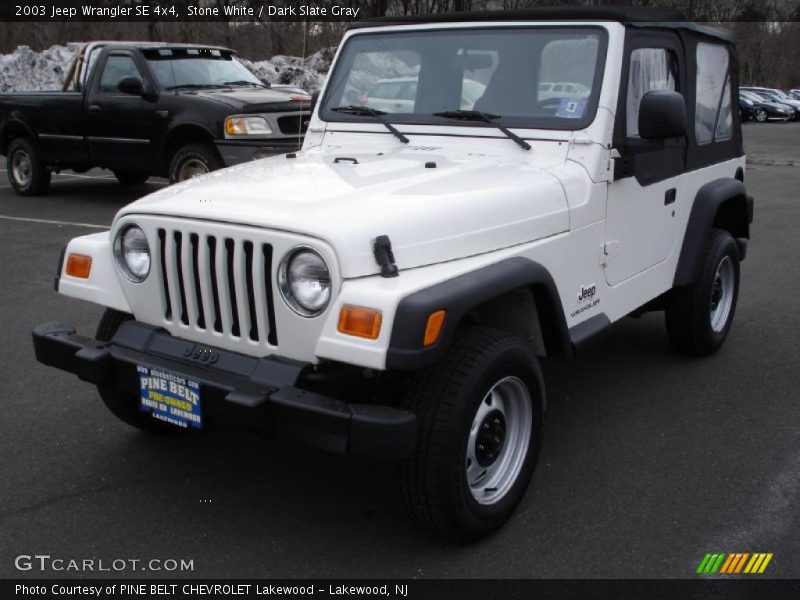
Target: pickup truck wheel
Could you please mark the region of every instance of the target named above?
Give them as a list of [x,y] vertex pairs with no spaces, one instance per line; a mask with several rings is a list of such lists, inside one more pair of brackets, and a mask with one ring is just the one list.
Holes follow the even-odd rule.
[[149,174],[144,172],[130,171],[113,171],[115,176],[120,184],[126,186],[133,186],[143,184],[149,178]]
[[35,147],[28,139],[19,138],[12,141],[7,152],[7,171],[11,185],[15,191],[21,195],[32,196],[44,194],[48,190],[51,178],[51,172],[40,161]]
[[174,183],[197,177],[218,169],[222,168],[223,164],[216,150],[210,144],[192,143],[181,147],[175,154],[172,159],[169,170],[170,183]]
[[[184,431],[177,427],[159,421],[139,409],[139,399],[137,395],[133,394],[122,393],[112,388],[104,386],[97,386],[100,397],[106,406],[115,416],[129,425],[146,432],[161,434],[170,434],[181,433]],[[111,309],[107,309],[104,313],[98,326],[95,338],[100,341],[110,341],[122,323],[133,318],[130,314]]]
[[722,346],[730,328],[734,315],[738,297],[740,267],[738,247],[730,233],[720,229],[713,229],[708,239],[698,272],[698,280],[692,285],[673,289],[668,300],[665,314],[668,336],[672,345],[682,353],[699,356],[710,355]]
[[399,475],[401,495],[409,515],[425,528],[444,538],[459,541],[475,540],[490,534],[504,524],[524,496],[537,462],[542,436],[544,397],[543,381],[536,357],[517,337],[498,330],[479,327],[468,327],[459,332],[443,360],[416,376],[406,392],[405,403],[417,415],[419,426],[416,454],[401,463]]

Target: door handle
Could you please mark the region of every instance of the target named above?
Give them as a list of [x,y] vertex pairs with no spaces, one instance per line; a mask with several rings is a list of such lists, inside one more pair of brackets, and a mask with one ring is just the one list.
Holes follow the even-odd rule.
[[95,112],[93,113],[99,112],[102,110],[100,106],[95,104],[88,106],[88,110],[91,112]]
[[665,192],[664,205],[666,206],[674,203],[676,199],[676,188],[671,188]]

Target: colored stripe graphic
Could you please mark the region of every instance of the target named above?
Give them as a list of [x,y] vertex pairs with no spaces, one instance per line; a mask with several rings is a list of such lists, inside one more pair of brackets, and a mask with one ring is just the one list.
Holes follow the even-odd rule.
[[697,568],[696,573],[701,574],[763,574],[773,557],[773,553],[707,553]]
[[697,570],[697,573],[710,574],[716,573],[726,556],[726,553],[719,553],[709,554],[711,553],[705,555]]
[[720,573],[728,573],[731,565],[732,564],[735,557],[735,554],[729,554],[727,559],[724,563],[720,570]]
[[758,572],[760,574],[765,572],[767,566],[771,560],[773,556],[773,553],[767,553],[765,558],[763,562],[761,564],[760,568]]

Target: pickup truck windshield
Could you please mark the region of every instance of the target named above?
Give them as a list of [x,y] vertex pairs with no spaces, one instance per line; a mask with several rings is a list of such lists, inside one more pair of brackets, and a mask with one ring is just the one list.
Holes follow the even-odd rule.
[[265,87],[263,83],[229,53],[215,50],[201,49],[151,49],[143,51],[152,70],[163,89],[214,87],[234,85],[239,86],[254,86]]
[[364,121],[365,116],[332,109],[343,106],[360,106],[384,113],[392,122],[422,124],[455,124],[450,116],[458,111],[471,111],[493,115],[491,124],[481,119],[460,119],[457,124],[482,127],[497,126],[570,130],[586,127],[594,118],[602,80],[607,38],[605,30],[598,27],[517,26],[413,32],[366,33],[354,35],[344,46],[321,105],[321,117],[328,121]]

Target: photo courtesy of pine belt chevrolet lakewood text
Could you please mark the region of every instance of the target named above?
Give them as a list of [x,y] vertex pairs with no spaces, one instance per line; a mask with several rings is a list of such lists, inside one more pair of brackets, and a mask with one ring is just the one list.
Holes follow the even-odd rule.
[[416,522],[441,537],[465,541],[489,535],[510,518],[527,490],[541,449],[546,405],[541,359],[556,355],[574,356],[594,337],[627,315],[663,310],[668,338],[678,352],[701,357],[719,351],[732,325],[754,205],[745,188],[745,161],[738,112],[737,54],[729,34],[656,11],[589,8],[413,16],[355,23],[345,35],[314,110],[301,150],[241,164],[166,187],[119,210],[110,231],[74,238],[64,248],[54,285],[59,293],[107,307],[94,337],[81,336],[70,324],[44,323],[32,331],[37,359],[96,386],[104,403],[118,418],[144,431],[195,434],[217,426],[241,427],[346,454],[385,459],[386,468],[397,469],[403,502]]

